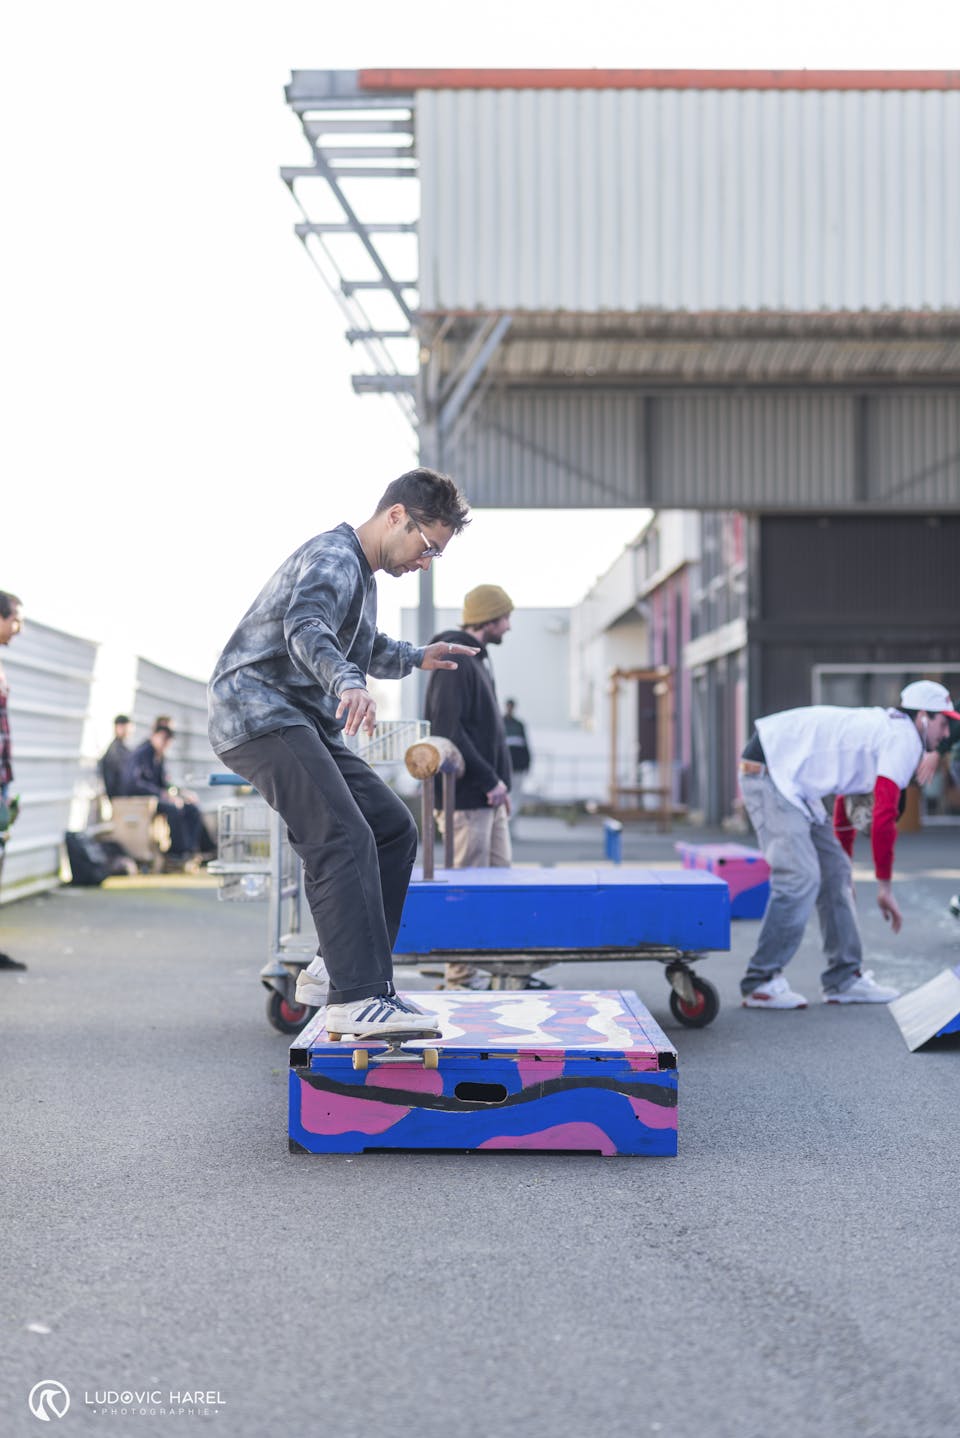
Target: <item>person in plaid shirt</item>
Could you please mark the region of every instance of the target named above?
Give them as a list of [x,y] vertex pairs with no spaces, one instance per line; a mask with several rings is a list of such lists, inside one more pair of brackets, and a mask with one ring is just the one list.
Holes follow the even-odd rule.
[[[3,667],[0,663],[0,800],[6,813],[8,795],[13,776],[10,734],[7,707],[9,689]],[[22,630],[22,602],[15,594],[0,590],[0,645],[6,646]],[[0,969],[15,970],[24,970],[26,965],[13,959],[5,953],[0,953]],[[5,847],[8,818],[0,826],[0,872]]]

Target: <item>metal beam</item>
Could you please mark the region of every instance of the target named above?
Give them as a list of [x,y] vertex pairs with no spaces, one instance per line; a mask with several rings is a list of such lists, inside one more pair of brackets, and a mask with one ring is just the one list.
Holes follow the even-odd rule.
[[402,289],[419,289],[419,280],[405,281],[396,281],[388,276],[381,279],[350,280],[341,279],[340,286],[344,295],[351,295],[358,291],[387,290],[393,292]]
[[440,392],[440,400],[441,406],[453,392],[463,376],[469,370],[497,321],[497,315],[492,315],[481,320],[477,325],[472,336],[462,351],[459,359],[443,382]]
[[347,329],[345,336],[348,342],[352,344],[356,342],[375,339],[380,340],[395,340],[412,339],[416,337],[412,330],[354,329]]
[[416,161],[416,157],[410,146],[394,145],[322,145],[323,153],[328,161],[344,159],[351,160],[384,159],[400,159]]
[[303,120],[302,124],[308,138],[312,141],[318,138],[321,134],[368,133],[382,134],[387,133],[398,133],[413,134],[413,125],[409,119],[375,119],[367,118],[337,119],[325,117],[321,119]]
[[355,393],[359,394],[370,393],[402,393],[411,394],[415,392],[417,379],[416,375],[390,374],[372,375],[366,374],[351,376],[351,383]]
[[281,178],[290,185],[298,179],[311,178],[328,179],[332,176],[343,178],[415,178],[417,173],[415,166],[363,166],[329,165],[326,170],[319,166],[310,167],[298,166],[281,168]]
[[[345,221],[299,222],[295,227],[295,233],[301,238],[309,234],[355,234],[355,227]],[[417,222],[375,222],[363,222],[368,233],[416,234],[418,229]]]
[[442,437],[447,434],[490,359],[511,325],[511,316],[501,314],[467,370],[448,399],[442,402],[438,418],[438,428]]

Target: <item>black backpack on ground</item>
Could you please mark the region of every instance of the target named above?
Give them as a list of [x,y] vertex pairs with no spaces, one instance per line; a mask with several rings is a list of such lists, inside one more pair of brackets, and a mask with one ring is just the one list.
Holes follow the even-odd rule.
[[67,854],[72,876],[71,883],[78,886],[99,886],[111,872],[111,860],[104,847],[96,838],[84,832],[66,832]]

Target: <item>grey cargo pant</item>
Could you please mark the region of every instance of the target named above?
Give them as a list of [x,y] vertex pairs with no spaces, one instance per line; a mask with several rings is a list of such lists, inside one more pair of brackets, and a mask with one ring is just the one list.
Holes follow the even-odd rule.
[[392,954],[417,848],[417,829],[408,808],[368,765],[343,744],[324,740],[313,728],[289,725],[224,752],[223,761],[250,782],[286,823],[291,846],[304,862],[304,886],[330,982],[328,1003],[340,1003],[393,992]]
[[835,836],[830,822],[816,823],[782,796],[767,773],[740,776],[742,798],[771,871],[771,892],[753,956],[740,985],[744,997],[784,968],[800,945],[808,920],[816,904],[827,966],[820,977],[825,991],[841,991],[850,985],[861,967],[862,947],[853,896],[850,861]]

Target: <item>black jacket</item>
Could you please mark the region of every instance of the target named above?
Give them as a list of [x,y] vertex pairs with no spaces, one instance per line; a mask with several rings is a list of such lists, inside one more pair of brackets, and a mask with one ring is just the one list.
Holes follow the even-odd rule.
[[127,766],[132,752],[119,738],[115,738],[105,752],[100,761],[99,768],[107,796],[111,799],[125,794],[124,786]]
[[122,796],[146,795],[166,799],[168,794],[168,782],[164,759],[157,754],[148,738],[132,751],[127,762],[122,790]]
[[[487,808],[487,793],[502,780],[510,788],[512,777],[510,759],[503,722],[485,647],[477,656],[457,656],[457,670],[432,670],[426,692],[424,713],[433,734],[450,739],[460,751],[465,763],[465,774],[456,784],[455,809],[462,810]],[[463,631],[451,630],[439,634],[433,642],[438,640],[477,647],[477,638]]]

